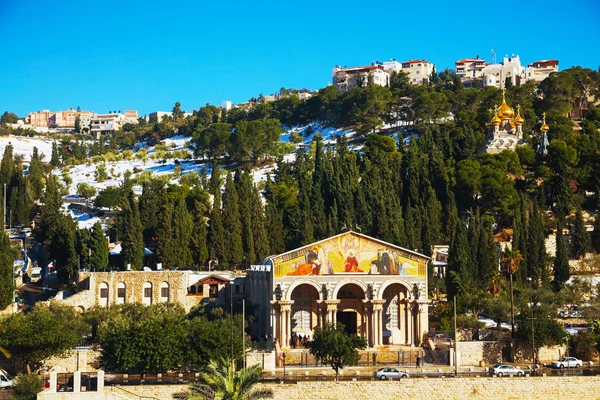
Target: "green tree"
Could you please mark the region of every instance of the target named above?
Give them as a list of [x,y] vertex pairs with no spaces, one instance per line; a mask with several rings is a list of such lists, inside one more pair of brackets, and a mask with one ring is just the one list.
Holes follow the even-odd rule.
[[173,214],[173,242],[178,254],[175,264],[172,266],[182,269],[188,268],[189,269],[193,262],[192,257],[191,244],[192,240],[193,224],[192,217],[186,207],[185,199],[180,199],[176,202]]
[[189,385],[188,390],[174,394],[173,398],[178,400],[215,399],[248,400],[268,399],[274,397],[273,390],[269,388],[257,389],[254,388],[260,381],[262,374],[262,368],[258,365],[254,365],[236,372],[233,362],[227,362],[222,359],[218,362],[211,360],[207,368],[207,371],[201,374],[198,380]]
[[192,214],[193,218],[193,228],[191,240],[192,256],[193,261],[196,266],[202,266],[208,259],[209,254],[208,251],[208,243],[206,215],[206,208],[200,201],[196,200],[194,203],[194,210]]
[[13,302],[14,290],[14,258],[13,253],[8,236],[3,233],[0,238],[0,310],[4,309]]
[[96,222],[92,227],[89,242],[89,269],[92,271],[105,271],[108,265],[109,258],[108,245],[105,235],[100,222]]
[[84,198],[85,199],[89,199],[95,196],[96,194],[96,189],[92,186],[84,182],[80,182],[77,186],[77,194]]
[[573,258],[579,259],[583,258],[588,250],[588,236],[584,221],[582,212],[581,207],[578,207],[576,211],[574,224],[571,227],[571,254]]
[[122,249],[121,255],[124,265],[130,264],[133,270],[141,270],[143,266],[144,244],[142,233],[142,226],[137,202],[131,189],[129,189],[122,201],[121,212],[118,214],[116,224],[119,237],[121,241]]
[[16,378],[15,382],[11,389],[13,395],[15,400],[34,400],[37,398],[37,394],[41,392],[44,388],[44,384],[40,376],[35,374],[19,374]]
[[556,254],[554,262],[554,285],[556,290],[559,291],[568,280],[570,276],[570,271],[568,259],[567,249],[564,237],[562,230],[563,229],[562,225],[559,221],[557,224],[556,239]]
[[44,304],[37,304],[30,313],[19,313],[13,314],[0,323],[5,332],[0,338],[0,344],[11,352],[12,356],[21,358],[27,367],[36,366],[42,361],[55,356],[63,356],[83,342],[84,335],[88,332],[88,327],[83,320],[82,316],[69,306],[64,306],[53,303],[49,306]]
[[344,324],[338,323],[336,324],[326,324],[324,328],[319,327],[315,328],[314,336],[312,341],[307,343],[307,347],[311,353],[324,364],[330,365],[335,372],[337,381],[339,374],[339,370],[349,365],[354,365],[358,362],[359,356],[358,350],[364,350],[367,346],[366,338],[355,335],[346,335]]
[[594,250],[598,253],[600,253],[600,213],[598,213],[595,218],[594,221],[594,229],[592,233],[592,243],[591,243]]
[[52,150],[50,164],[52,167],[56,167],[60,165],[61,161],[60,160],[60,155],[57,143],[55,140],[52,144]]
[[242,227],[239,209],[239,198],[230,172],[227,176],[223,198],[223,205],[222,209],[223,219],[223,225],[226,235],[226,242],[229,249],[229,257],[228,261],[234,264],[240,264],[243,258]]

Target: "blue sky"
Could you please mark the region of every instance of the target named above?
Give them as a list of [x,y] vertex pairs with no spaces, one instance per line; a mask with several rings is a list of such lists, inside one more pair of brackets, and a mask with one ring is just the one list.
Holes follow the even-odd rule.
[[282,87],[318,89],[330,83],[331,68],[338,64],[352,66],[391,59],[426,59],[435,63],[438,71],[453,66],[456,59],[479,55],[489,61],[492,45],[499,59],[506,54],[519,54],[524,64],[540,59],[559,59],[561,70],[576,65],[597,69],[600,64],[600,4],[597,0],[485,2],[413,1],[234,1],[123,1],[0,0],[0,41],[3,45],[0,60],[0,113],[7,109],[24,117],[28,112],[45,109],[58,110],[79,107],[97,112],[136,109],[142,114],[158,110],[170,110],[177,100],[187,112],[209,103],[218,105],[224,100],[243,102],[254,96],[276,92]]

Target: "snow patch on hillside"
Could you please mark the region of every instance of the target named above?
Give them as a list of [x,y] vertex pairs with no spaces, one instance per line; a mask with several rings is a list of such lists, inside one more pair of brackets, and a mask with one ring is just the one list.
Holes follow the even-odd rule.
[[33,138],[18,136],[14,136],[6,136],[0,137],[0,154],[3,154],[7,145],[12,143],[13,149],[13,155],[22,155],[25,161],[29,162],[34,149],[32,148],[37,147],[40,155],[43,161],[49,162],[51,157],[52,149],[52,141],[44,138]]

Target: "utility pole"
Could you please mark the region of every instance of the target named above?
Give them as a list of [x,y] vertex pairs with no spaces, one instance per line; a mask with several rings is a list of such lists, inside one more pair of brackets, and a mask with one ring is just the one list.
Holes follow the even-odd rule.
[[530,285],[530,302],[531,320],[531,324],[532,346],[532,373],[537,375],[536,370],[536,356],[535,347],[534,328],[534,324],[533,301],[533,295],[532,282],[532,278],[528,277],[527,280],[529,281]]
[[457,375],[457,326],[457,322],[456,303],[456,299],[457,295],[455,295],[453,299],[453,303],[454,307],[453,306],[454,316],[454,340],[455,344],[454,355],[454,373],[456,377]]

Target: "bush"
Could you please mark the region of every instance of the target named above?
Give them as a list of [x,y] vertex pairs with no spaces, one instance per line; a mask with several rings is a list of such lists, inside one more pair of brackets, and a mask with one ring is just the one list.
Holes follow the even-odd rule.
[[34,374],[26,375],[21,374],[17,377],[12,389],[15,400],[34,400],[37,398],[37,394],[43,390],[43,382],[39,375],[32,375]]

